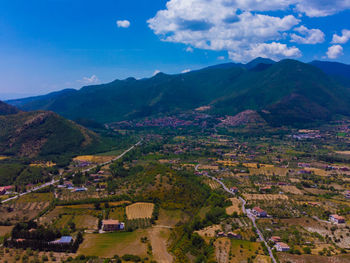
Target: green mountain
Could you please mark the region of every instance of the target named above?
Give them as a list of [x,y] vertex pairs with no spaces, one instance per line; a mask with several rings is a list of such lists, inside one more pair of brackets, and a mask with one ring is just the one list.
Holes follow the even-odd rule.
[[[47,111],[34,111],[30,112],[19,112],[0,116],[0,151],[2,155],[12,155],[22,157],[37,157],[60,156],[77,154],[92,149],[98,148],[102,143],[101,139],[94,133],[80,126],[69,120],[64,119],[55,113]],[[5,108],[4,103],[0,102],[1,108]]]
[[269,123],[273,125],[295,125],[317,121],[326,121],[338,114],[349,115],[350,105],[350,91],[348,87],[330,76],[315,66],[292,60],[284,60],[276,63],[270,60],[262,59],[257,59],[245,65],[230,63],[215,66],[183,74],[171,75],[160,73],[151,78],[138,80],[131,78],[124,80],[117,80],[107,84],[84,87],[78,91],[70,90],[29,99],[10,101],[10,103],[24,110],[50,110],[70,119],[75,120],[80,119],[96,121],[102,123],[179,113],[184,111],[193,110],[202,106],[210,106],[209,113],[221,115],[235,115],[246,110],[256,110]]

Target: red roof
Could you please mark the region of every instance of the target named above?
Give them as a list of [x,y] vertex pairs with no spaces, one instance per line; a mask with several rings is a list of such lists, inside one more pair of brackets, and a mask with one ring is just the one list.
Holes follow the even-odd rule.
[[255,207],[252,209],[259,213],[261,213],[266,212],[264,210],[258,207]]

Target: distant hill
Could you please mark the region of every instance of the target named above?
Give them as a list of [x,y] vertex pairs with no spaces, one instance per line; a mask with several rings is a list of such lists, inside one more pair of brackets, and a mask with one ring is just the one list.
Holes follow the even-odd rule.
[[345,64],[336,62],[318,61],[314,61],[310,63],[310,64],[319,68],[326,73],[326,74],[335,76],[339,76],[350,79],[350,65]]
[[326,73],[317,66],[293,60],[285,60],[278,62],[266,59],[259,58],[245,65],[232,63],[219,65],[183,74],[171,75],[160,73],[151,78],[138,80],[131,78],[124,80],[117,80],[107,84],[84,87],[78,91],[70,90],[35,98],[8,101],[23,110],[50,110],[56,112],[65,117],[74,120],[82,119],[103,123],[172,114],[195,109],[204,106],[208,106],[208,113],[220,115],[235,115],[246,110],[256,111],[271,125],[292,125],[307,124],[314,121],[327,121],[339,114],[348,116],[350,112],[350,89],[340,80]]
[[[26,157],[36,157],[43,156],[43,157],[59,155],[68,155],[77,154],[97,148],[101,146],[102,142],[98,135],[80,126],[69,120],[64,119],[55,113],[47,111],[35,111],[31,112],[19,112],[0,116],[0,151],[2,155],[12,155]],[[5,102],[0,104],[4,107]]]

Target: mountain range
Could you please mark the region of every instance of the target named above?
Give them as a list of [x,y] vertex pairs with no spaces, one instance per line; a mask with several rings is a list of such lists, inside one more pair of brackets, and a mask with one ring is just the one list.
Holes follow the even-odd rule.
[[310,63],[304,63],[294,60],[284,60],[277,62],[267,59],[258,58],[246,64],[225,63],[182,74],[170,75],[160,73],[150,78],[137,80],[133,78],[122,80],[116,80],[110,83],[83,87],[79,90],[68,89],[42,96],[8,101],[8,103],[24,111],[39,110],[48,110],[53,111],[71,120],[83,119],[103,123],[168,115],[189,111],[205,106],[207,113],[221,116],[228,115],[235,115],[247,110],[254,110],[268,123],[273,126],[306,124],[318,121],[327,121],[340,115],[350,116],[350,66],[339,63],[315,61]]

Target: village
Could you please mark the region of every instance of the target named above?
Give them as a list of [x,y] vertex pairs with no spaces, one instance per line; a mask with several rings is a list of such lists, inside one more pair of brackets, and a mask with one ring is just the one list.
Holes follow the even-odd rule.
[[[171,262],[186,247],[177,247],[169,244],[170,236],[175,243],[181,225],[187,225],[191,230],[191,240],[202,240],[202,246],[194,249],[198,251],[212,247],[211,260],[219,263],[242,262],[293,262],[299,260],[320,258],[325,263],[331,257],[346,258],[350,248],[350,166],[347,162],[349,153],[339,145],[348,140],[347,135],[339,137],[338,128],[325,130],[299,130],[297,134],[308,134],[308,136],[292,136],[288,133],[267,139],[266,135],[250,137],[204,134],[175,134],[169,137],[162,134],[143,134],[144,142],[119,159],[114,155],[76,156],[67,167],[61,168],[50,182],[26,185],[24,189],[13,185],[0,187],[1,200],[0,233],[5,246],[0,252],[6,260],[17,256],[22,257],[26,248],[40,251],[39,256],[63,261],[81,254],[106,258],[119,257],[132,255],[147,262]],[[33,246],[33,240],[38,237],[39,229],[46,229],[51,236]],[[199,188],[194,191],[183,189],[180,185]],[[17,227],[23,227],[22,233],[14,231]],[[324,142],[330,154],[325,155]],[[43,247],[54,255],[42,251]],[[197,186],[189,182],[198,181]],[[180,174],[191,176],[187,179]],[[195,198],[194,193],[202,195]]]

